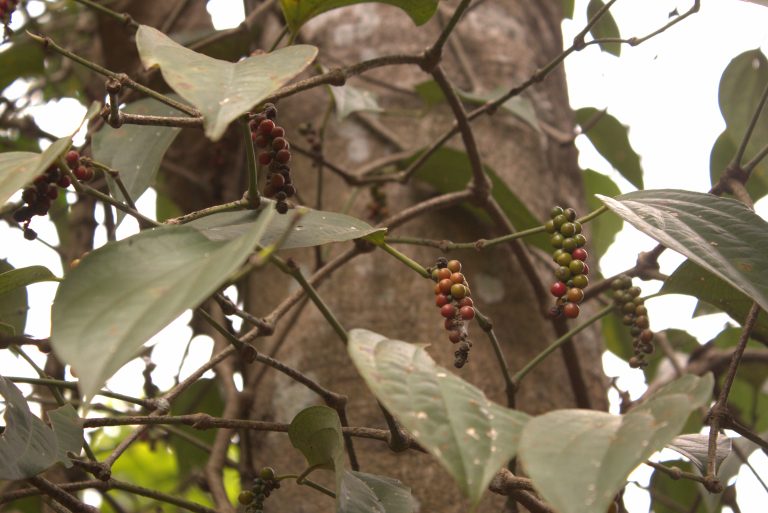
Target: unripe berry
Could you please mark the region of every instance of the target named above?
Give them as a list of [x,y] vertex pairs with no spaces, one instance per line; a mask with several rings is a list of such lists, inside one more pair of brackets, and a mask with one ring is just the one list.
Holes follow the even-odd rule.
[[554,225],[557,230],[559,230],[563,224],[564,224],[568,221],[565,215],[562,214],[557,216],[552,219]]
[[556,261],[560,266],[569,266],[573,259],[572,255],[570,253],[560,250],[562,251],[559,255]]
[[247,505],[251,504],[254,500],[254,495],[251,491],[245,490],[238,495],[238,502],[243,505]]
[[449,260],[447,264],[447,269],[448,269],[453,273],[457,273],[461,271],[462,267],[460,261],[456,260]]
[[555,272],[555,275],[558,280],[562,282],[567,282],[571,278],[572,274],[569,268],[564,266],[560,266]]
[[438,269],[438,273],[437,276],[439,280],[448,279],[449,279],[452,274],[451,270],[445,267]]
[[566,251],[571,252],[578,247],[578,246],[574,238],[570,237],[563,239],[562,246],[562,248]]
[[438,284],[440,292],[447,295],[450,294],[453,283],[450,279],[442,279]]
[[450,295],[454,298],[458,300],[464,298],[466,295],[467,291],[466,287],[462,284],[458,283],[454,283],[450,289]]
[[553,248],[562,248],[564,239],[563,235],[559,233],[555,233],[550,239],[550,242]]
[[459,312],[462,319],[465,320],[469,320],[473,319],[475,315],[475,311],[473,307],[469,306],[463,306],[465,307],[461,307]]
[[574,224],[569,222],[565,222],[567,223],[563,223],[559,230],[561,234],[562,234],[567,237],[571,237],[575,235],[576,233],[576,229]]
[[566,297],[567,301],[577,304],[581,302],[584,298],[584,294],[583,290],[579,288],[573,287],[568,290]]
[[589,282],[588,278],[585,274],[581,274],[573,277],[573,285],[578,288],[582,289],[587,287]]
[[575,234],[573,238],[577,247],[581,247],[585,245],[587,241],[585,236],[584,235],[579,233],[580,234]]
[[264,480],[274,480],[276,476],[275,470],[273,468],[269,467],[265,467],[261,469],[259,473],[259,477]]
[[556,206],[551,209],[550,214],[550,218],[553,219],[558,216],[563,214],[564,212],[563,208],[558,206]]
[[583,273],[584,267],[585,265],[583,261],[579,260],[572,260],[569,265],[568,264],[569,269],[573,275],[579,275]]
[[554,225],[554,221],[553,220],[549,220],[544,224],[544,228],[546,232],[551,234],[555,233],[556,229]]

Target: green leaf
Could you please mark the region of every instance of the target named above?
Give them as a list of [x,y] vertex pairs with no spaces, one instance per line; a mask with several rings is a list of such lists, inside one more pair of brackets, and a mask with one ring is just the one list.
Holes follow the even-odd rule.
[[[665,336],[674,352],[679,352],[690,355],[701,346],[696,339],[685,330],[673,329],[668,329],[656,335],[659,336]],[[656,378],[660,365],[664,362],[668,362],[668,360],[662,351],[657,351],[647,358],[648,365],[644,370],[647,382],[651,382]],[[628,332],[628,327],[624,326],[626,332]]]
[[[292,231],[279,248],[283,249],[309,247],[352,240],[376,233],[385,232],[385,228],[375,228],[356,218],[339,213],[304,209],[306,212],[293,227],[292,214],[276,215],[265,229],[259,245],[267,246],[278,241],[288,229]],[[259,217],[259,211],[246,211],[228,212],[207,216],[189,223],[186,225],[208,230],[209,236],[222,240],[229,240],[249,230],[252,222]],[[274,210],[273,201],[262,198],[265,210]]]
[[633,149],[628,137],[628,127],[619,122],[616,118],[607,113],[591,107],[576,110],[576,121],[583,127],[587,122],[591,122],[599,116],[598,121],[591,126],[584,134],[590,141],[598,152],[627,180],[638,189],[643,189],[643,172],[638,154]]
[[[675,437],[666,447],[675,451],[689,459],[696,467],[701,475],[705,475],[708,463],[708,450],[709,434],[691,433],[693,434],[686,434]],[[715,473],[731,451],[732,443],[731,439],[725,436],[719,436],[717,439],[715,455]]]
[[731,199],[720,198],[707,194],[678,190],[652,190],[633,192],[613,199],[601,196],[602,201],[612,210],[638,229],[670,248],[682,254],[726,281],[758,303],[764,310],[768,308],[768,275],[764,271],[768,263],[768,224],[742,203]]
[[[300,27],[310,19],[320,14],[330,10],[355,4],[371,2],[373,0],[280,0],[281,5],[285,19],[292,33],[296,33]],[[412,20],[417,25],[421,25],[427,22],[437,10],[438,0],[375,0],[379,2],[395,6],[403,10]]]
[[344,443],[341,424],[337,412],[333,409],[326,406],[319,405],[306,408],[296,415],[289,426],[288,434],[292,445],[302,453],[306,459],[309,467],[320,468],[335,471],[337,503],[338,504],[344,471]]
[[[465,189],[471,178],[471,168],[467,154],[462,151],[443,147],[432,154],[413,176],[418,179],[429,183],[441,194]],[[511,222],[517,230],[522,230],[543,224],[533,216],[526,206],[496,174],[490,167],[484,165],[484,169],[492,184],[492,196],[496,199]],[[552,249],[549,240],[549,236],[544,233],[525,238],[525,241],[549,253]],[[483,220],[488,219],[480,209],[466,205],[462,205]],[[419,156],[417,155],[403,162],[405,167]]]
[[729,406],[733,412],[755,432],[761,432],[768,429],[768,394],[761,389],[766,380],[765,365],[760,363],[753,363],[749,372],[753,377],[762,376],[761,385],[755,386],[755,380],[745,379],[741,376],[743,368],[739,366],[739,374],[733,383],[729,399]]
[[[28,309],[27,294],[26,288],[20,287],[0,294],[0,322],[6,326],[5,331],[9,328],[16,334],[24,333]],[[0,260],[0,272],[4,274],[14,269],[6,260]]]
[[293,45],[267,54],[252,56],[236,63],[214,59],[181,46],[156,29],[141,25],[136,34],[137,48],[145,67],[159,66],[164,79],[173,90],[200,110],[203,115],[206,136],[215,141],[220,139],[231,122],[258,104],[265,98],[301,72],[313,61],[318,49],[309,45]]
[[[180,415],[204,412],[215,417],[221,416],[224,408],[223,401],[216,381],[212,379],[201,379],[195,382],[172,403],[170,415]],[[189,441],[171,433],[168,440],[177,461],[179,475],[182,479],[204,467],[210,457],[210,453]],[[188,426],[178,426],[178,429],[185,432],[191,437],[212,446],[215,440],[216,430],[201,430]]]
[[[685,479],[676,480],[661,471],[654,471],[650,480],[651,510],[655,513],[679,513],[683,511],[690,513],[712,513],[712,511],[704,508],[699,498],[700,492],[696,482]],[[687,463],[674,465],[685,471],[692,471],[691,465]],[[679,505],[680,509],[674,507]],[[708,492],[703,492],[708,496]]]
[[29,39],[20,41],[15,41],[10,48],[0,53],[0,93],[18,78],[30,77],[44,74],[44,59],[45,55],[43,46]]
[[707,402],[711,395],[714,380],[710,374],[703,378],[687,375],[662,388],[645,403],[623,416],[617,416],[595,410],[558,410],[536,417],[525,425],[520,441],[519,457],[539,493],[560,513],[591,513],[605,511],[623,485],[632,470],[654,452],[660,449],[681,431],[690,413]]
[[59,278],[52,274],[50,270],[42,266],[36,265],[7,271],[0,273],[0,296],[13,290],[19,288],[35,283],[47,281],[59,281]]
[[87,256],[68,274],[57,291],[52,312],[52,345],[58,357],[79,371],[79,386],[82,393],[90,399],[109,377],[124,364],[132,359],[147,340],[188,308],[195,307],[214,292],[247,258],[261,238],[273,211],[265,209],[240,236],[222,242],[214,231],[190,226],[166,226],[145,231],[126,239],[105,245]]
[[[115,129],[106,124],[93,137],[92,144],[94,159],[117,171],[131,198],[136,201],[153,182],[165,153],[181,129],[176,127],[151,127],[127,124]],[[183,114],[171,107],[152,98],[146,98],[130,104],[121,110],[129,114],[163,116],[179,116]],[[114,180],[108,176],[107,180],[112,196],[124,202],[125,198]],[[125,216],[124,212],[117,210],[117,219],[118,225]]]
[[[709,304],[726,313],[739,323],[743,324],[754,301],[722,279],[689,260],[687,260],[676,269],[665,282],[660,292],[664,294],[681,294],[693,296]],[[758,316],[753,332],[754,336],[763,340],[768,340],[768,317],[765,312],[761,311]]]
[[[620,217],[611,215],[608,213],[597,217],[587,225],[590,235],[590,252],[596,261],[605,254],[607,250],[614,241],[616,235],[623,227],[623,221]],[[590,211],[597,210],[603,203],[594,195],[599,194],[611,197],[620,195],[620,191],[617,185],[607,176],[587,168],[582,174],[586,198],[586,203]]]
[[22,479],[34,476],[58,462],[62,462],[68,467],[72,465],[65,453],[72,452],[79,454],[83,438],[83,431],[74,408],[70,405],[66,405],[49,412],[49,416],[53,429],[48,428],[42,421],[30,412],[28,405],[19,389],[10,380],[0,377],[0,394],[5,400],[5,419],[6,427],[0,436],[0,480],[11,480]]
[[[590,32],[595,39],[612,38],[620,38],[620,34],[619,29],[609,9],[602,15],[600,19],[595,25],[591,27]],[[617,42],[600,42],[599,45],[602,51],[618,56],[621,54],[621,43]],[[587,9],[587,18],[592,19],[605,4],[600,0],[590,0]]]
[[391,339],[367,330],[355,329],[349,332],[348,350],[353,362],[373,393],[426,450],[431,453],[454,478],[462,491],[474,505],[478,502],[494,475],[517,451],[521,429],[529,417],[524,413],[502,407],[488,400],[480,390],[435,363],[422,346]]
[[372,92],[348,85],[338,87],[328,86],[333,97],[337,119],[340,121],[355,112],[363,111],[372,112],[383,112],[384,109],[378,104],[376,96]]
[[39,175],[46,171],[55,161],[67,151],[71,144],[71,137],[64,137],[54,142],[41,154],[26,152],[12,152],[0,154],[0,205],[4,204],[12,195]]
[[575,0],[562,0],[563,17],[567,19],[573,19]]
[[410,489],[397,480],[389,477],[353,471],[345,471],[342,479],[337,511],[339,513],[411,513],[417,510],[417,504],[411,493]]
[[620,314],[615,310],[601,319],[601,325],[603,338],[607,349],[617,356],[627,361],[633,356],[632,343],[632,338],[629,333],[629,327],[622,324]]

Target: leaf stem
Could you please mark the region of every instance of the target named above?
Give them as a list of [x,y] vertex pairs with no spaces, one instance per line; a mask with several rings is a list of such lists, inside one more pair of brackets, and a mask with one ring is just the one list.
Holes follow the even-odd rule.
[[500,367],[505,383],[505,390],[507,397],[507,406],[511,408],[515,408],[515,396],[517,389],[517,385],[511,374],[508,364],[504,355],[497,337],[495,333],[491,319],[483,315],[475,306],[475,311],[478,324],[488,337]]
[[75,0],[76,2],[84,5],[102,13],[115,19],[134,29],[134,31],[138,29],[139,25],[128,13],[119,13],[91,0]]
[[260,203],[260,196],[258,188],[259,174],[259,166],[256,160],[255,150],[253,144],[251,132],[249,125],[248,117],[246,114],[241,123],[241,127],[243,135],[243,143],[245,148],[248,173],[248,194],[247,199],[249,206],[253,209],[258,208]]
[[380,243],[376,245],[388,253],[425,278],[431,278],[430,274],[423,266],[406,255],[400,252],[385,242]]
[[614,309],[614,304],[605,307],[582,324],[572,329],[559,338],[539,354],[512,377],[514,383],[518,387],[521,380],[534,368],[550,354],[577,334],[608,314]]

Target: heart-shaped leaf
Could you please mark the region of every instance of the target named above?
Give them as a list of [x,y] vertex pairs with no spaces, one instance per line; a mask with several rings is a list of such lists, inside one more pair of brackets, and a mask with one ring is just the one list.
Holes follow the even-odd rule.
[[175,92],[198,108],[203,116],[206,136],[215,141],[221,138],[229,124],[301,72],[313,61],[318,49],[309,45],[293,45],[267,54],[252,56],[236,63],[214,59],[181,46],[156,29],[141,25],[136,34],[137,48],[145,67],[159,66],[164,79]]
[[687,375],[661,389],[645,403],[622,417],[594,410],[556,410],[534,418],[525,425],[519,444],[519,455],[538,492],[560,513],[591,513],[605,511],[631,471],[654,452],[664,447],[683,427],[690,413],[707,402],[710,397],[714,380],[711,374],[703,378]]
[[320,468],[335,471],[337,499],[339,496],[344,470],[344,442],[340,420],[336,411],[326,406],[319,405],[309,407],[298,413],[291,422],[288,432],[292,445],[304,454],[310,467]]
[[[595,39],[616,38],[620,38],[619,28],[609,10],[603,14],[598,22],[590,28],[590,32]],[[620,56],[621,50],[621,43],[617,42],[598,42],[602,51],[612,54],[616,56]],[[592,19],[605,4],[600,0],[590,0],[587,9],[587,18]]]
[[19,389],[10,380],[0,377],[0,395],[5,399],[5,429],[0,436],[0,480],[11,480],[22,479],[34,476],[58,462],[64,463],[67,467],[72,466],[66,452],[80,453],[83,439],[83,431],[76,412],[70,404],[48,412],[53,429],[49,428],[30,412],[28,405]]
[[632,147],[628,137],[628,128],[612,115],[591,107],[576,110],[576,121],[583,127],[589,122],[594,122],[584,134],[590,141],[597,151],[627,180],[638,189],[643,189],[643,172],[638,155]]
[[634,192],[614,198],[599,197],[608,207],[638,229],[670,248],[682,254],[732,285],[758,303],[764,310],[768,310],[768,275],[764,271],[768,265],[768,224],[740,202],[707,194],[678,190],[651,190]]
[[[682,435],[675,437],[666,447],[673,450],[686,457],[693,463],[702,475],[706,473],[708,458],[708,449],[709,435],[696,433]],[[715,469],[719,468],[721,464],[730,453],[732,444],[731,439],[724,436],[718,436],[717,440],[715,456]]]
[[0,154],[0,205],[4,204],[13,194],[43,173],[61,156],[67,151],[71,144],[71,137],[64,137],[54,142],[41,154],[26,152],[12,152]]
[[7,293],[17,288],[23,287],[35,283],[47,281],[58,281],[60,280],[45,267],[41,266],[30,266],[24,268],[14,269],[0,273],[0,295]]
[[404,486],[400,481],[384,476],[352,471],[344,471],[337,507],[337,513],[411,513],[417,510],[417,504],[411,494],[410,489]]
[[[127,124],[117,129],[105,124],[93,137],[92,144],[94,159],[119,172],[121,180],[133,200],[137,200],[153,182],[165,153],[181,129],[176,127],[151,127]],[[179,116],[184,114],[171,107],[152,98],[144,98],[128,105],[122,111],[130,114],[164,116]],[[112,178],[106,177],[112,196],[124,202],[123,194]],[[124,212],[117,210],[118,223],[125,217]]]
[[52,345],[59,358],[79,371],[79,386],[82,393],[90,399],[110,376],[131,359],[148,339],[187,309],[195,307],[217,289],[245,260],[260,240],[273,213],[272,209],[264,209],[239,236],[223,241],[205,229],[188,226],[166,226],[142,232],[129,238],[103,246],[85,257],[79,265],[68,274],[58,289],[52,312]]
[[[3,331],[11,335],[23,333],[25,328],[28,308],[27,295],[26,287],[17,287],[0,294],[0,321],[4,326]],[[4,274],[10,272],[15,269],[6,260],[0,260],[0,273]]]
[[[717,276],[688,260],[679,266],[665,282],[660,292],[666,294],[681,294],[693,296],[707,303],[728,314],[735,320],[743,324],[751,307],[753,300]],[[764,340],[768,340],[768,316],[761,310],[752,332],[757,337]]]
[[[376,233],[383,233],[386,229],[373,227],[361,220],[344,214],[308,209],[302,209],[305,213],[293,227],[292,213],[275,216],[265,230],[260,243],[263,247],[279,241],[288,229],[290,233],[281,245],[281,249],[286,249],[317,246],[334,242],[349,241]],[[221,240],[228,240],[241,235],[246,232],[259,215],[257,211],[226,212],[205,217],[188,223],[188,226],[205,229],[210,236]],[[274,210],[273,201],[262,198],[266,210]]]
[[406,12],[416,25],[421,25],[427,22],[436,12],[438,0],[280,0],[281,5],[285,19],[292,33],[296,33],[299,28],[310,19],[322,13],[330,10],[355,4],[364,3],[375,1],[395,6]]
[[373,393],[422,446],[434,456],[454,478],[462,491],[473,504],[477,503],[495,474],[516,453],[521,430],[529,418],[526,414],[503,407],[488,400],[480,390],[435,363],[422,346],[394,340],[364,329],[354,329],[349,332],[348,350],[353,362]]

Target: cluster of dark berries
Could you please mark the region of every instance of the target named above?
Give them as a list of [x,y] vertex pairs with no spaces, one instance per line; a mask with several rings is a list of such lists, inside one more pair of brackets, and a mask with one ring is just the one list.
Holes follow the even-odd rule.
[[19,2],[19,0],[0,0],[0,22],[7,27],[10,22],[11,16]]
[[567,318],[575,318],[579,315],[580,309],[578,305],[584,298],[584,290],[589,282],[588,278],[589,268],[586,262],[589,253],[582,247],[586,244],[586,238],[582,233],[582,226],[576,219],[576,212],[571,208],[564,209],[558,206],[552,209],[549,220],[545,225],[545,230],[551,234],[551,244],[554,248],[553,259],[558,265],[555,274],[557,281],[551,286],[550,291],[556,298],[556,304],[551,311],[553,318],[564,314]]
[[274,122],[277,116],[277,110],[275,106],[268,103],[264,110],[250,121],[250,127],[253,144],[259,151],[257,158],[260,165],[268,168],[263,192],[264,196],[277,199],[276,210],[283,215],[289,210],[285,199],[295,196],[296,190],[293,184],[288,163],[291,159],[290,145],[285,136],[285,129]]
[[259,477],[255,478],[252,490],[243,490],[238,497],[238,502],[244,506],[246,513],[263,513],[264,501],[274,490],[280,488],[280,483],[276,478],[275,471],[270,467],[266,467],[260,470]]
[[381,186],[378,184],[370,187],[370,192],[371,200],[366,207],[368,219],[378,223],[388,216],[387,198],[386,194],[381,190]]
[[633,343],[634,356],[630,358],[629,365],[633,368],[641,368],[647,366],[646,357],[654,352],[653,340],[655,335],[649,328],[648,311],[644,304],[644,298],[640,297],[641,289],[636,286],[632,286],[632,279],[626,275],[620,275],[611,284],[614,302],[623,315],[622,320],[623,324],[630,327],[630,332],[633,337]]
[[434,289],[436,297],[436,306],[440,308],[440,313],[445,319],[444,324],[445,328],[449,333],[448,338],[454,344],[458,344],[458,348],[454,354],[455,358],[454,366],[461,369],[468,359],[469,351],[472,346],[465,321],[469,321],[475,317],[475,311],[471,297],[471,293],[465,277],[461,272],[462,266],[458,260],[448,261],[442,257],[437,260],[436,265],[431,272],[432,279],[436,282]]

